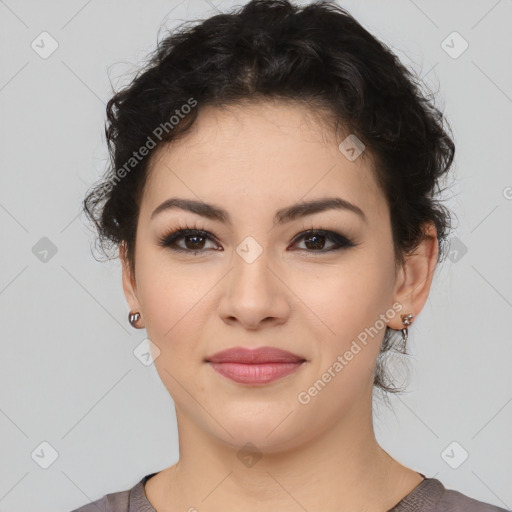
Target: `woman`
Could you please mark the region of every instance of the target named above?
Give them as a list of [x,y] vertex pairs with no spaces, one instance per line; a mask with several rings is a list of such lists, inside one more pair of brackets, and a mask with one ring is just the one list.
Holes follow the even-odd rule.
[[434,197],[454,158],[454,143],[443,127],[444,116],[422,95],[411,74],[390,51],[341,8],[323,3],[299,8],[283,0],[254,0],[232,14],[215,16],[163,39],[141,75],[109,101],[107,131],[113,166],[85,200],[85,211],[95,223],[102,241],[118,246],[131,326],[146,329],[157,371],[175,403],[179,433],[180,461],[163,471],[144,476],[131,490],[113,493],[77,510],[148,511],[364,510],[369,511],[497,511],[501,509],[465,496],[393,459],[376,441],[372,421],[372,389],[396,392],[383,361],[390,349],[405,350],[408,329],[423,309],[450,227],[450,213]]

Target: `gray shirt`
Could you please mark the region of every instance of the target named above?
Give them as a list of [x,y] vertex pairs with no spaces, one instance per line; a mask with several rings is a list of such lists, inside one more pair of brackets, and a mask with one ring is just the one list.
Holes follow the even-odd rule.
[[[473,499],[454,490],[446,489],[440,481],[434,478],[428,478],[420,473],[425,478],[414,489],[387,512],[510,512],[505,509]],[[143,477],[140,481],[129,490],[108,494],[100,499],[72,511],[73,512],[156,512],[146,497],[144,486],[147,481],[157,473],[153,473]]]

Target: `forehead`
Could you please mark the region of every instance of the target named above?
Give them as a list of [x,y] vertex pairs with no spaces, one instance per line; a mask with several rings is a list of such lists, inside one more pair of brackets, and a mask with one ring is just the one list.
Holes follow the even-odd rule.
[[315,198],[338,196],[357,204],[369,215],[382,215],[386,206],[383,193],[376,183],[371,155],[367,151],[351,162],[338,146],[348,134],[341,131],[335,133],[332,123],[327,122],[327,113],[298,102],[274,102],[251,102],[219,108],[203,107],[191,129],[180,138],[157,149],[151,160],[141,208],[141,216],[150,214],[153,208],[172,196],[187,197],[223,205],[229,209],[238,206],[248,214],[270,209],[269,215],[284,205]]

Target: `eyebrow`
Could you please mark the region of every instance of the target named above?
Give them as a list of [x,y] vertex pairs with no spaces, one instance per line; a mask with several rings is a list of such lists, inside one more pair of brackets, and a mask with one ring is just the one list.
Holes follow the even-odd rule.
[[[281,224],[312,214],[332,209],[350,211],[361,217],[363,221],[367,223],[367,218],[364,212],[357,206],[344,199],[336,197],[327,197],[304,202],[300,202],[288,207],[278,210],[274,216],[273,223]],[[173,209],[180,209],[194,213],[212,220],[218,221],[231,226],[232,223],[228,212],[220,207],[197,200],[181,198],[170,198],[159,205],[151,214],[151,219],[165,211]]]

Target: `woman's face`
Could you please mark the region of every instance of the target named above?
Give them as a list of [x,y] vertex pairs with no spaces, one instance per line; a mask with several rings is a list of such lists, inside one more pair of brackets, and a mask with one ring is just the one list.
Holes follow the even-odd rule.
[[[338,147],[339,143],[305,107],[281,103],[261,103],[226,109],[203,108],[191,132],[155,154],[141,206],[136,239],[135,282],[129,279],[128,266],[123,264],[123,282],[131,310],[140,311],[150,340],[155,344],[156,369],[176,405],[178,418],[236,448],[250,441],[260,450],[270,452],[295,446],[345,422],[359,424],[369,413],[375,363],[387,324],[400,329],[400,313],[408,313],[408,303],[397,304],[403,272],[395,272],[389,211],[382,191],[377,186],[368,160],[361,156],[352,161]],[[269,382],[239,382],[220,373],[208,359],[216,353],[234,347],[273,347],[297,354],[304,363],[286,366],[294,371]],[[155,211],[166,201],[176,198],[204,203],[224,213],[224,219],[175,207]],[[318,208],[315,212],[282,214],[294,205],[328,198],[346,201],[354,207]],[[177,228],[202,230],[209,233],[182,236],[165,246],[160,241]],[[312,229],[333,233],[333,238],[321,234],[299,234]]]

